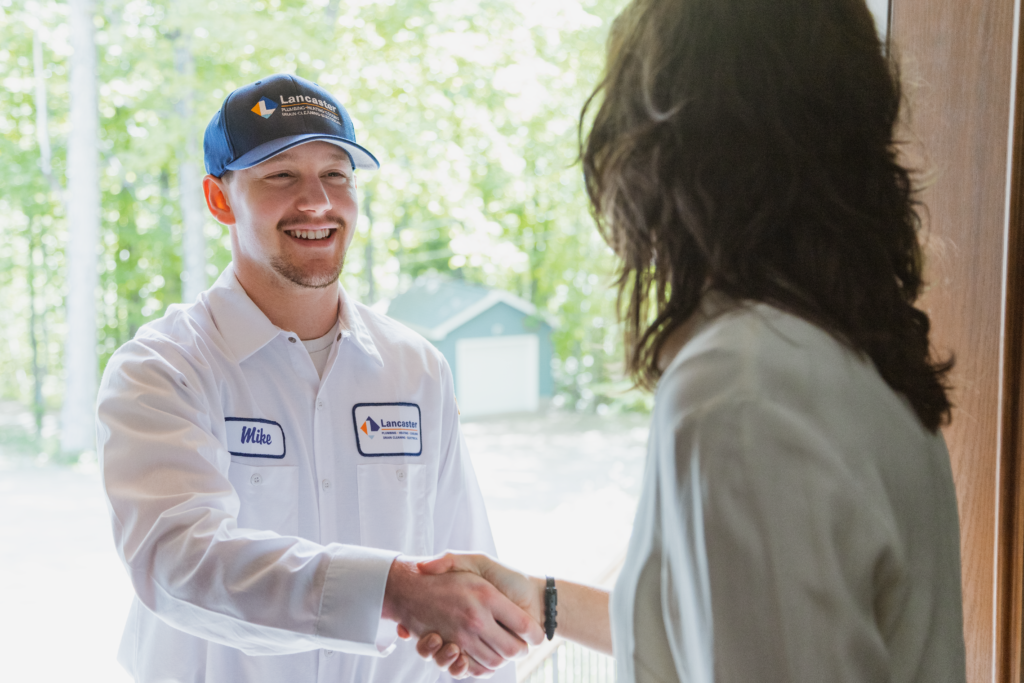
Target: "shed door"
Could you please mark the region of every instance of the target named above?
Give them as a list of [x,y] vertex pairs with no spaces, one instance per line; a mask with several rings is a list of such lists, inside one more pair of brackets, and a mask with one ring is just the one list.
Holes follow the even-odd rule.
[[538,337],[532,334],[462,339],[456,341],[456,358],[457,396],[460,409],[463,415],[476,416],[516,412],[529,412],[538,410],[539,346]]

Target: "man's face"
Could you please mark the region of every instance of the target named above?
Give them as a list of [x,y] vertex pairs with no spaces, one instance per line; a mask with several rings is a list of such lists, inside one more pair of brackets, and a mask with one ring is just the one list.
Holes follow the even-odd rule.
[[233,258],[240,274],[261,278],[265,284],[287,287],[322,288],[335,284],[342,270],[345,253],[354,233],[358,214],[355,178],[350,159],[342,149],[328,142],[316,141],[294,147],[254,167],[234,172],[220,182],[235,220],[231,226]]

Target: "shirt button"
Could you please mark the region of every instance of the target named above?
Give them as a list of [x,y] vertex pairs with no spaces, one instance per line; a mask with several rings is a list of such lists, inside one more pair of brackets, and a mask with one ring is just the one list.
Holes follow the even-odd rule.
[[296,343],[297,341],[298,340],[294,337],[292,336],[287,339],[292,343]]
[[330,484],[329,480],[325,479],[322,482],[322,486],[324,490],[326,490],[330,488]]
[[257,485],[261,484],[262,480],[262,478],[260,474],[256,473],[251,476],[250,480],[252,485]]
[[406,474],[405,470],[404,468],[400,468],[396,470],[396,476],[398,480],[400,482],[405,480]]
[[318,411],[323,409],[324,405],[324,403],[322,399],[318,399],[316,403],[316,408]]

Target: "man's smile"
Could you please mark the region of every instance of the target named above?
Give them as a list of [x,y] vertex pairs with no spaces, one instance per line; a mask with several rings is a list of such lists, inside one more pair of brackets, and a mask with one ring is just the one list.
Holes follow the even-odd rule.
[[297,238],[309,240],[320,240],[325,239],[332,235],[336,228],[330,228],[300,229],[289,229],[284,231],[287,235]]

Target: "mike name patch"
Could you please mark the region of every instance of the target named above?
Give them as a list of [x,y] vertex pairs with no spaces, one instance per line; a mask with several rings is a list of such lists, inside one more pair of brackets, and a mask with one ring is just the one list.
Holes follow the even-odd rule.
[[280,424],[274,421],[252,418],[225,417],[228,449],[232,455],[239,456],[280,459],[285,457],[286,449],[284,432]]
[[421,412],[419,406],[413,403],[364,403],[353,406],[353,418],[358,451],[362,456],[369,457],[392,456],[419,456],[422,452]]

